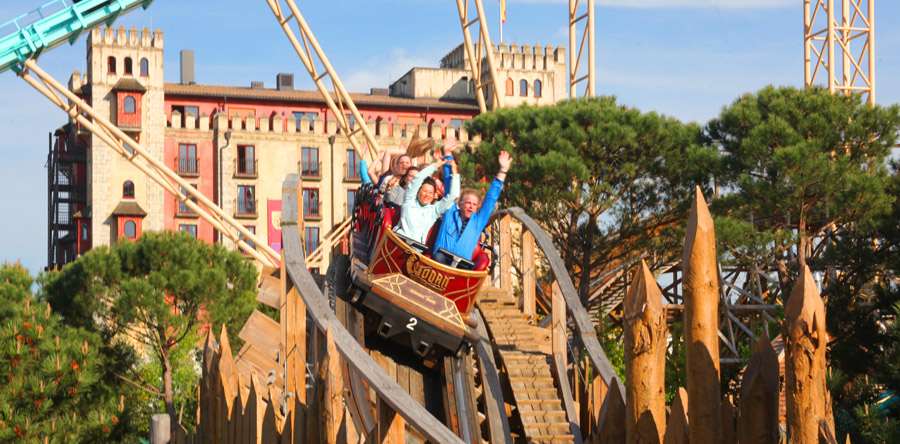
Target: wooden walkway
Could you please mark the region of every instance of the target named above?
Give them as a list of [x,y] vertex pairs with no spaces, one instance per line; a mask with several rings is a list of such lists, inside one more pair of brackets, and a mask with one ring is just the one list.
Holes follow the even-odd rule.
[[517,300],[511,294],[494,288],[482,292],[477,302],[478,307],[483,315],[492,339],[500,355],[502,367],[506,374],[514,399],[517,414],[522,424],[526,442],[544,443],[575,442],[554,381],[549,356],[541,347],[526,316],[517,307]]

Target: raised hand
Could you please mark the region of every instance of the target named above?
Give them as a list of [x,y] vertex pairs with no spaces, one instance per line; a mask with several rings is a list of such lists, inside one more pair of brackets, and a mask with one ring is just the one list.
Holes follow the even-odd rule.
[[458,167],[456,161],[453,159],[449,159],[451,160],[445,161],[450,165],[451,169],[451,173],[454,174],[458,174]]
[[446,139],[442,148],[444,157],[451,156],[457,147],[457,140],[455,135],[455,131],[448,127]]
[[505,150],[500,153],[498,157],[498,161],[500,166],[500,172],[508,172],[512,162],[512,156]]

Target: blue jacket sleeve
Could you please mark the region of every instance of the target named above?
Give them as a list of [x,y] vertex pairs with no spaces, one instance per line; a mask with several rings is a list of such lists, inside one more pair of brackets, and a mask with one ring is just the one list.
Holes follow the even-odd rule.
[[477,217],[479,228],[479,232],[483,230],[495,208],[498,199],[501,193],[504,182],[496,178],[495,177],[485,197],[482,202],[481,207],[474,217]]
[[361,175],[362,183],[372,183],[372,181],[368,173],[367,162],[364,160],[362,160],[360,166],[361,164]]

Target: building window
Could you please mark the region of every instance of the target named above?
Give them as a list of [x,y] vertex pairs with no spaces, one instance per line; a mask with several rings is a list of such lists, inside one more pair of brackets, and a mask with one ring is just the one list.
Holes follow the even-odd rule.
[[[240,235],[239,233],[239,238],[245,242],[249,246],[254,249],[256,248],[254,242],[241,233]],[[249,232],[255,235],[256,233],[256,227],[254,226],[244,226]]]
[[132,96],[126,96],[124,99],[124,113],[132,114],[136,112],[136,99]]
[[506,81],[506,96],[513,96],[514,92],[514,83],[512,79],[508,78]]
[[84,241],[88,241],[89,239],[89,233],[88,224],[84,221],[81,225],[81,240]]
[[129,220],[124,223],[124,236],[130,239],[136,239],[136,226],[135,221]]
[[537,97],[541,97],[542,95],[542,82],[539,80],[535,80],[534,85],[534,96]]
[[346,204],[347,212],[346,216],[348,217],[353,214],[354,206],[356,195],[357,189],[348,189],[347,192],[347,202]]
[[186,114],[193,114],[195,117],[199,115],[199,108],[196,106],[191,106],[175,105],[171,107],[173,112],[177,111],[181,113],[183,117],[188,115]]
[[178,172],[184,174],[198,174],[198,164],[197,149],[195,144],[179,144],[179,156],[177,160],[178,168]]
[[319,190],[316,188],[304,188],[302,192],[303,194],[304,216],[309,217],[320,217],[319,204]]
[[299,131],[301,130],[301,124],[300,119],[305,117],[309,120],[308,124],[308,128],[311,132],[314,128],[314,120],[318,117],[318,113],[314,112],[292,112],[292,116],[296,119],[296,130]]
[[[346,114],[345,116],[348,122],[350,131],[354,130],[355,124],[355,118],[356,117],[351,114]],[[337,127],[339,133],[341,130],[341,121],[336,119]]]
[[134,185],[132,181],[126,181],[123,185],[123,198],[129,198],[133,199],[135,195]]
[[140,62],[140,75],[143,76],[148,76],[149,74],[149,64],[148,59],[144,58],[142,58]]
[[130,57],[126,57],[124,61],[124,74],[127,75],[132,75],[133,73],[133,65],[132,60]]
[[527,97],[528,93],[528,82],[524,79],[520,81],[520,96],[525,97]]
[[307,256],[314,251],[319,247],[319,227],[305,227],[305,236],[306,250]]
[[238,155],[237,162],[237,173],[241,175],[256,175],[257,173],[256,169],[255,146],[251,145],[238,145],[237,151]]
[[243,215],[256,215],[255,186],[247,185],[238,185],[237,208],[237,213]]
[[320,177],[320,167],[321,165],[319,161],[318,148],[310,147],[303,147],[301,150],[301,173],[303,177]]
[[197,238],[197,225],[195,224],[179,224],[179,230],[182,231],[186,232],[193,236],[195,238]]
[[116,72],[116,58],[111,56],[109,57],[108,58],[108,73],[113,74],[117,73]]
[[[196,214],[194,210],[189,207],[184,201],[178,199],[178,214],[183,215],[191,215]],[[187,189],[183,188],[184,187],[179,187],[180,193],[184,196],[190,196]],[[196,203],[196,198],[191,197],[190,200]],[[196,189],[198,185],[194,184],[192,186]]]
[[345,170],[345,178],[351,180],[361,180],[361,160],[358,155],[354,149],[347,149],[347,158]]

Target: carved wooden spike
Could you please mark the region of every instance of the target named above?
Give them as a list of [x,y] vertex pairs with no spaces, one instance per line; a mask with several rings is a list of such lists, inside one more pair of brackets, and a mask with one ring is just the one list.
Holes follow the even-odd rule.
[[818,443],[819,421],[826,419],[827,388],[825,384],[826,372],[826,361],[825,350],[827,340],[824,305],[808,267],[804,267],[798,280],[794,286],[785,308],[785,318],[782,330],[785,342],[785,387],[787,434],[788,440],[795,444]]
[[721,406],[722,422],[722,444],[736,444],[735,427],[735,409],[730,395],[723,399]]
[[626,407],[625,411],[626,443],[661,443],[665,429],[665,395],[664,386],[666,334],[667,329],[665,312],[662,307],[662,296],[653,274],[642,259],[640,269],[625,298],[624,344],[625,348],[626,379],[629,383],[626,388]]
[[683,272],[685,341],[686,349],[687,388],[690,395],[688,407],[691,415],[690,442],[721,442],[721,423],[720,402],[718,317],[719,291],[716,257],[714,225],[707,206],[699,187],[695,187],[695,196],[688,223],[682,260]]
[[219,342],[220,346],[219,371],[220,377],[226,390],[225,394],[229,409],[231,411],[233,400],[238,396],[239,390],[239,386],[237,370],[234,363],[233,355],[228,338],[227,331],[223,323]]
[[742,379],[740,393],[740,412],[737,429],[738,440],[742,444],[757,444],[778,442],[779,438],[778,426],[779,414],[779,366],[778,359],[767,333],[764,331],[752,354]]
[[689,434],[690,426],[688,416],[689,401],[687,392],[683,387],[679,387],[675,398],[673,402],[669,419],[664,437],[664,444],[685,444],[689,442]]
[[598,427],[599,429],[599,442],[604,443],[608,443],[625,442],[626,433],[624,420],[625,416],[625,405],[618,384],[612,384],[609,388],[603,403],[600,414],[601,422]]

